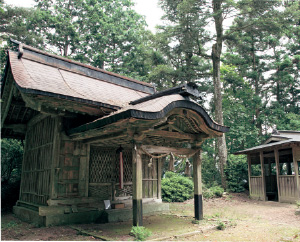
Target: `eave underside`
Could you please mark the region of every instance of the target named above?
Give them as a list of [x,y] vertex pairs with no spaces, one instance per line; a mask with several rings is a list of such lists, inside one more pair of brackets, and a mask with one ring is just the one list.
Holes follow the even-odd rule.
[[135,142],[138,141],[145,145],[161,146],[183,148],[188,148],[200,146],[203,141],[207,138],[222,135],[222,132],[217,132],[212,130],[206,125],[204,120],[195,111],[179,108],[171,111],[163,118],[151,120],[144,119],[130,118],[119,120],[111,124],[98,128],[88,130],[84,132],[71,133],[70,137],[75,140],[80,140],[85,143],[89,143],[94,145],[103,146],[117,147],[121,145],[125,147],[130,146]]

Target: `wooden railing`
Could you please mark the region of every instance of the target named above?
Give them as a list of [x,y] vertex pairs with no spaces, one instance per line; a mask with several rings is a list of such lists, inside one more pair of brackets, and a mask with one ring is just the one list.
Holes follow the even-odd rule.
[[279,186],[280,196],[283,197],[297,197],[297,184],[296,177],[293,175],[280,175],[279,178]]
[[263,180],[261,176],[251,176],[250,179],[251,194],[249,195],[259,196],[263,197]]

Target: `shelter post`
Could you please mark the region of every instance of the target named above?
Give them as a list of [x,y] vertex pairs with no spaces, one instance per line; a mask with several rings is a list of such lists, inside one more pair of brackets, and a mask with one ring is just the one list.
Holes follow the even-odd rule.
[[202,188],[202,179],[201,168],[202,164],[201,157],[201,150],[199,150],[194,154],[193,159],[193,166],[194,186],[194,201],[195,219],[198,220],[202,220],[203,218],[203,207]]
[[142,166],[141,151],[141,147],[140,145],[135,143],[133,147],[132,154],[133,163],[132,161],[133,175],[132,179],[133,185],[133,197],[132,195],[133,203],[133,226],[143,226],[143,221],[142,200]]
[[298,195],[298,198],[300,198],[300,179],[299,174],[298,159],[296,158],[300,158],[300,157],[297,157],[296,146],[293,146],[292,149],[293,158],[294,166],[296,180],[296,184],[298,193],[296,196]]
[[281,202],[281,189],[279,183],[280,168],[279,161],[279,153],[277,147],[274,151],[275,158],[276,168],[276,178],[277,182],[278,196],[278,201]]
[[263,197],[263,201],[266,201],[267,200],[266,191],[265,173],[264,164],[264,158],[263,151],[260,151],[260,157],[261,169],[262,185]]
[[252,192],[251,185],[251,158],[250,154],[247,154],[248,169],[248,178],[249,190],[250,198],[252,194],[251,190]]

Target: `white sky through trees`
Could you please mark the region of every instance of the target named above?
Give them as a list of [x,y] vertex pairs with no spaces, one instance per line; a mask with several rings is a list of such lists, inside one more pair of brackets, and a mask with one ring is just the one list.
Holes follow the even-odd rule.
[[[159,8],[158,4],[158,0],[133,0],[134,3],[135,1],[135,5],[134,10],[135,8],[136,12],[142,15],[146,16],[146,21],[150,30],[155,33],[155,26],[162,23],[160,19],[163,14],[163,11]],[[22,7],[33,7],[35,3],[34,0],[4,0],[5,3],[8,4],[15,6]]]

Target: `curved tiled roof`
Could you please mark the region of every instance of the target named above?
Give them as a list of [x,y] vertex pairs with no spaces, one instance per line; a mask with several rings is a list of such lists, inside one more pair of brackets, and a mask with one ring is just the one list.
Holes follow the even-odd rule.
[[216,132],[224,133],[229,131],[229,127],[222,126],[213,121],[205,110],[201,106],[194,102],[186,99],[186,98],[179,94],[174,94],[157,98],[133,105],[130,105],[102,118],[98,119],[93,122],[86,124],[68,131],[69,134],[73,134],[103,127],[104,126],[118,121],[123,119],[132,118],[151,120],[159,119],[165,117],[168,113],[174,109],[179,108],[189,109],[196,112],[204,121],[208,128]]
[[18,58],[18,53],[9,50],[9,61],[14,79],[18,87],[22,92],[32,94],[37,94],[68,99],[74,101],[90,103],[101,106],[109,106],[115,109],[121,108],[125,106],[130,102],[153,93],[154,89],[147,83],[135,82],[125,79],[118,75],[110,75],[109,72],[101,72],[94,69],[87,69],[87,66],[77,70],[74,63],[72,67],[63,66],[62,64],[56,65],[50,63],[54,57],[44,56],[48,61],[42,60],[40,56],[24,51],[22,58]]

